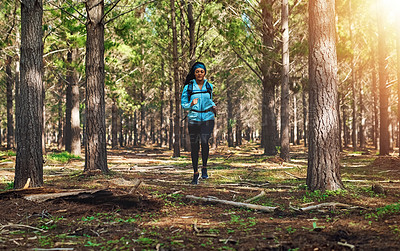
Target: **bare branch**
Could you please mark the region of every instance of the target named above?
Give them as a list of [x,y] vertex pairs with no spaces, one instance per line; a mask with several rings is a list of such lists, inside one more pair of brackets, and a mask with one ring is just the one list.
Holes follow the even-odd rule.
[[116,19],[123,15],[124,15],[131,12],[140,7],[146,5],[157,1],[158,0],[154,0],[147,2],[137,6],[127,11],[120,14],[115,17],[110,19],[103,24],[105,25],[110,22],[111,22]]
[[259,74],[244,58],[237,52],[236,51],[233,47],[231,47],[235,54],[250,68],[262,82],[263,78],[260,74],[259,76]]
[[112,6],[102,17],[100,22],[103,20],[106,15],[112,11],[121,0],[116,0]]
[[[59,9],[65,13],[69,15],[80,22],[80,23],[85,25],[85,23],[80,19],[71,13],[67,11],[62,7],[56,5],[50,2],[48,3],[53,6],[58,9]],[[86,16],[85,19],[86,21]]]
[[81,16],[86,20],[87,17],[81,13],[68,1],[65,1],[69,4],[67,5],[71,5],[69,6],[73,9]]

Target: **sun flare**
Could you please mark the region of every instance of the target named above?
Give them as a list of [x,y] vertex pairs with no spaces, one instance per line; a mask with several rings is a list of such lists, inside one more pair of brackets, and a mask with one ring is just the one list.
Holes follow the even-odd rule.
[[382,8],[381,11],[383,12],[379,14],[386,16],[389,21],[392,22],[398,22],[400,13],[400,0],[378,0],[379,3]]

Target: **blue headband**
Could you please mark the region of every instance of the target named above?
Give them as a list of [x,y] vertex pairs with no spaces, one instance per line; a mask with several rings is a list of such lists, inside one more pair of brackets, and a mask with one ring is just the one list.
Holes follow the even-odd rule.
[[193,70],[196,70],[197,68],[201,68],[205,70],[206,72],[206,68],[205,65],[198,63],[194,65]]

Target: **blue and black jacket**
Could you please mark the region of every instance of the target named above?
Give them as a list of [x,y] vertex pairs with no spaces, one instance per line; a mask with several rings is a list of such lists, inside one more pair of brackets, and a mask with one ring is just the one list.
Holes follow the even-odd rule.
[[[201,91],[194,78],[189,84],[185,85],[181,97],[181,105],[183,109],[189,111],[188,116],[189,120],[198,121],[203,121],[214,120],[215,118],[212,108],[216,104],[212,100],[212,95],[213,85],[205,79]],[[190,107],[191,102],[198,97],[198,103]],[[192,90],[188,91],[189,85],[192,85]],[[211,89],[211,93],[207,89],[207,84]]]

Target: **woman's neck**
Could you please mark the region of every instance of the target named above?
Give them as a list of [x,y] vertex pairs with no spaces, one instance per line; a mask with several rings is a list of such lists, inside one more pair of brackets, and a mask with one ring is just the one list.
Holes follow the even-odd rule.
[[200,81],[196,80],[196,82],[200,88],[200,90],[203,85],[205,81],[204,79]]

